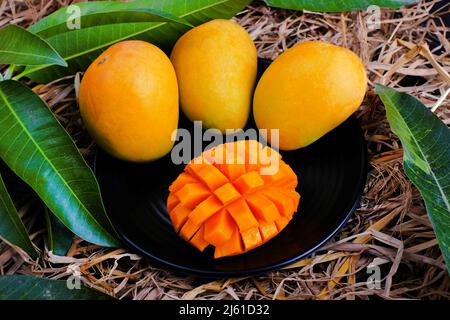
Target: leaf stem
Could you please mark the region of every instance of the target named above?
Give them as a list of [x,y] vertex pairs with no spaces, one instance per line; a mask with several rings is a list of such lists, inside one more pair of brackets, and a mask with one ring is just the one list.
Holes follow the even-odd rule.
[[28,72],[25,72],[25,71],[21,73],[12,78],[12,80],[16,80],[17,81],[24,77],[24,76],[28,74]]
[[3,75],[3,80],[7,80],[11,79],[12,76],[16,67],[15,63],[14,65],[13,63],[6,71],[4,77]]
[[45,69],[45,68],[51,66],[49,65],[43,65],[41,66],[36,66],[32,68],[28,69],[27,68],[22,72],[11,79],[17,81],[26,76],[27,75],[40,70]]

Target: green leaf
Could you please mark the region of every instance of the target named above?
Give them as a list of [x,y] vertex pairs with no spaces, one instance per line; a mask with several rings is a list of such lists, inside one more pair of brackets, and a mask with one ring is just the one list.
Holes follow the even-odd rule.
[[73,238],[73,234],[67,229],[61,221],[46,208],[45,209],[45,216],[47,228],[47,242],[48,250],[53,252],[53,254],[61,256],[65,256],[70,248],[72,243]]
[[33,258],[37,258],[37,253],[28,235],[28,233],[11,199],[1,176],[0,174],[0,236],[12,244],[21,248]]
[[128,23],[124,24],[107,25],[82,29],[60,34],[49,38],[48,41],[53,44],[59,53],[67,59],[68,64],[68,68],[60,67],[46,67],[28,68],[19,76],[26,76],[38,83],[47,83],[59,78],[69,75],[74,74],[79,71],[84,71],[97,56],[105,49],[111,45],[122,40],[129,39],[132,35],[136,35],[154,26],[156,23]]
[[69,289],[68,282],[64,280],[51,280],[32,276],[18,275],[8,275],[6,276],[0,276],[0,300],[113,300],[111,296],[105,294],[89,288],[83,285],[78,288]]
[[419,190],[423,198],[444,258],[450,273],[450,168],[450,129],[435,115],[429,110],[417,99],[409,95],[381,85],[377,85],[376,90],[386,108],[388,120],[393,131],[401,140],[404,151],[404,168],[407,175]]
[[106,215],[100,194],[98,184],[91,170],[84,160],[70,137],[54,116],[46,104],[31,90],[19,82],[8,80],[0,83],[0,156],[11,169],[23,180],[33,188],[52,212],[73,232],[86,240],[99,245],[108,246],[114,246],[118,245],[113,229]]
[[[74,30],[72,24],[74,22],[79,22],[79,28],[82,29],[94,26],[131,22],[176,22],[191,27],[187,21],[169,13],[154,9],[144,7],[141,1],[128,3],[104,1],[102,2],[89,2],[79,3],[68,7],[64,7],[34,24],[28,30],[45,38],[58,34]],[[79,20],[75,19],[71,20],[71,16],[79,14]]]
[[400,7],[417,3],[417,0],[265,0],[266,4],[272,7],[297,10],[306,10],[320,12],[342,12],[356,10],[364,10],[373,5],[383,8],[389,8],[396,9]]
[[68,66],[62,57],[44,40],[40,37],[16,25],[9,25],[0,29],[0,64],[11,64],[36,66],[47,65],[53,65]]
[[[61,77],[73,74],[79,71],[84,71],[94,59],[100,55],[103,50],[115,43],[129,39],[136,39],[151,42],[168,52],[180,36],[190,29],[189,27],[178,23],[156,22],[129,22],[88,27],[52,36],[46,40],[67,60],[69,68],[59,67],[45,67],[27,68],[20,76],[27,76],[38,83],[45,83]],[[168,13],[181,18],[193,25],[198,25],[213,19],[220,18],[228,19],[243,9],[252,0],[200,0],[196,1],[186,0],[163,0],[159,1],[147,0],[132,2],[126,5],[143,7]]]

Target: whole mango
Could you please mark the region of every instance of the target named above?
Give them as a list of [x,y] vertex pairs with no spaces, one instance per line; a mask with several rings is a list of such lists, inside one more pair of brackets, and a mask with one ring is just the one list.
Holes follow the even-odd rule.
[[223,132],[227,129],[239,129],[244,127],[248,119],[257,71],[257,52],[254,44],[250,36],[242,27],[235,23],[227,20],[216,19],[194,28],[183,35],[177,42],[171,54],[171,59],[176,71],[179,86],[181,107],[185,115],[192,121],[202,121],[204,127],[218,129]]
[[143,41],[124,41],[110,47],[97,58],[90,66],[83,77],[80,87],[79,96],[80,112],[88,131],[102,148],[114,156],[123,160],[139,162],[150,161],[163,157],[170,151],[174,143],[171,139],[172,132],[177,129],[179,113],[179,101],[177,81],[174,69],[168,57],[158,47]]
[[319,41],[308,41],[299,44],[289,49],[282,54],[270,65],[261,78],[254,93],[253,112],[257,127],[261,129],[269,129],[268,138],[270,142],[270,129],[279,129],[279,147],[283,150],[292,150],[307,146],[314,142],[346,120],[353,113],[358,109],[364,98],[367,86],[367,79],[364,65],[358,56],[348,49]]

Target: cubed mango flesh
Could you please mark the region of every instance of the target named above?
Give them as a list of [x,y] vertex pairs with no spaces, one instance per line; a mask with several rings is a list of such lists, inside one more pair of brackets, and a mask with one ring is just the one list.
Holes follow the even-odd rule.
[[[274,237],[288,225],[298,207],[300,196],[295,190],[297,183],[297,177],[294,171],[284,162],[276,151],[255,141],[242,141],[223,144],[208,150],[188,164],[182,174],[171,184],[167,201],[167,208],[175,230],[180,236],[202,252],[210,245],[215,247],[214,257],[219,258],[241,254],[260,246]],[[272,164],[263,161],[262,152],[274,155],[279,169],[269,175],[265,174],[262,169]]]

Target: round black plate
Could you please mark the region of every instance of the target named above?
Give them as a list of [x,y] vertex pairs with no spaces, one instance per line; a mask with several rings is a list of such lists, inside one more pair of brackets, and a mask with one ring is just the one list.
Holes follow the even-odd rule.
[[[155,162],[143,164],[128,163],[117,160],[100,150],[96,155],[95,170],[108,214],[115,228],[125,243],[158,264],[174,270],[206,277],[234,277],[260,273],[284,267],[310,254],[330,239],[347,221],[358,205],[366,180],[366,167],[367,161],[366,148],[362,131],[356,117],[352,116],[344,123],[309,147],[289,152],[281,152],[283,158],[293,169],[299,177],[298,191],[302,194],[298,211],[288,226],[276,237],[262,246],[242,255],[214,260],[212,249],[201,253],[184,241],[173,231],[165,204],[168,194],[168,188],[172,181],[183,171],[184,165],[174,165],[169,155]],[[183,117],[180,121],[180,126],[192,130],[194,125]],[[260,73],[267,67],[268,63],[260,60]],[[249,127],[254,127],[253,120],[250,120]]]

